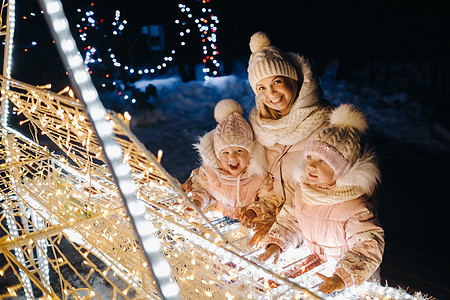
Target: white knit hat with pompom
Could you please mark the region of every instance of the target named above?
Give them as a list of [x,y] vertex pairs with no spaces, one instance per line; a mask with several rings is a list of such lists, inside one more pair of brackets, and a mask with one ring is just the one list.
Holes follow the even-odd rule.
[[350,104],[342,104],[333,110],[330,117],[330,125],[323,129],[316,135],[312,137],[308,143],[304,152],[305,157],[309,154],[313,154],[322,158],[335,172],[335,179],[344,173],[348,166],[352,166],[357,160],[360,155],[361,149],[361,136],[366,132],[368,125],[364,113],[359,110],[354,106]]
[[298,81],[299,79],[297,71],[294,65],[285,53],[276,47],[272,45],[270,40],[267,34],[263,32],[257,32],[250,38],[250,49],[252,53],[250,57],[248,68],[249,81],[250,85],[256,94],[256,84],[262,79],[272,76],[284,76]]
[[242,106],[236,101],[232,99],[225,99],[218,102],[215,107],[214,116],[218,124],[214,132],[214,149],[217,158],[222,150],[227,147],[234,146],[240,147],[246,149],[249,153],[253,150],[254,142],[254,138],[252,129],[248,122],[244,119]]

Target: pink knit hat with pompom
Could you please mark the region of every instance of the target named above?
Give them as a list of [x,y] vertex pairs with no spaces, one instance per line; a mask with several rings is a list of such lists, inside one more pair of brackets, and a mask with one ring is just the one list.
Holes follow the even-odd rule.
[[365,115],[353,105],[349,104],[341,104],[339,107],[335,108],[330,116],[330,125],[320,131],[314,136],[310,140],[306,146],[304,153],[305,159],[308,154],[313,154],[322,158],[333,170],[336,178],[340,177],[345,171],[355,163],[360,155],[361,149],[361,136],[364,134],[368,127]]
[[252,129],[248,122],[244,119],[242,106],[236,101],[232,99],[225,99],[218,102],[215,107],[214,116],[218,124],[214,132],[214,148],[216,157],[218,157],[222,149],[232,146],[240,147],[246,149],[249,153],[253,150],[254,142],[254,138]]

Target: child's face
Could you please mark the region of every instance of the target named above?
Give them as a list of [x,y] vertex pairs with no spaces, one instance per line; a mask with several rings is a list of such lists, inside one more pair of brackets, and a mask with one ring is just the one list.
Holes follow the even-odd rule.
[[257,96],[259,97],[260,101],[270,108],[278,111],[282,113],[286,112],[287,109],[294,96],[294,91],[292,90],[287,82],[287,78],[280,76],[271,76],[260,80],[256,85]]
[[240,174],[248,166],[249,162],[249,152],[243,148],[235,146],[231,146],[223,149],[222,150],[219,155],[219,161],[222,168],[232,174],[236,176]]
[[312,185],[322,185],[326,184],[331,185],[333,184],[334,172],[332,168],[319,156],[312,154],[306,156],[305,168],[306,178],[308,183]]

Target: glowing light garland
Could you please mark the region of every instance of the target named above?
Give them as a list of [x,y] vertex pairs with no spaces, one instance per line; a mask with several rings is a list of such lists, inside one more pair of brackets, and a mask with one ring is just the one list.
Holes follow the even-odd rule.
[[[217,29],[216,24],[220,23],[217,16],[213,15],[210,8],[202,8],[202,12],[205,17],[201,17],[198,23],[198,27],[201,34],[202,41],[203,45],[203,54],[206,56],[203,58],[203,62],[205,65],[203,72],[208,75],[205,75],[205,80],[209,78],[209,76],[218,76],[218,68],[220,67],[220,63],[217,61],[216,57],[219,53],[218,49],[216,45],[217,39],[216,33]],[[209,3],[209,0],[204,0],[203,3]]]
[[[180,44],[183,47],[190,47],[182,37],[194,34],[189,25],[198,28],[199,40],[202,44],[202,49],[204,57],[202,61],[204,65],[203,71],[205,80],[219,75],[220,62],[217,59],[219,52],[216,44],[217,40],[216,32],[219,21],[217,16],[212,13],[212,9],[208,7],[211,1],[202,1],[204,6],[201,10],[201,17],[197,18],[193,17],[191,8],[184,4],[178,4],[181,13],[187,17],[186,21],[175,20],[175,23],[182,27],[179,34],[182,38]],[[87,66],[99,63],[104,63],[109,59],[115,68],[121,68],[130,75],[138,75],[153,74],[168,67],[173,60],[176,53],[174,49],[168,51],[169,55],[163,57],[163,62],[153,67],[136,68],[128,66],[119,60],[117,55],[111,47],[107,48],[106,58],[102,58],[96,46],[90,43],[89,38],[89,31],[99,29],[99,25],[104,23],[103,19],[97,20],[94,11],[95,4],[92,2],[87,10],[77,9],[80,21],[76,26],[80,41],[85,44],[84,49],[84,61]],[[116,10],[110,33],[106,33],[104,37],[110,36],[120,36],[128,24],[127,20],[121,18],[121,12]],[[25,47],[24,51],[27,52],[30,48],[38,45],[37,41],[31,41],[29,45]],[[32,12],[27,16],[22,17],[23,20],[36,17],[37,14]],[[107,87],[104,82],[101,87]]]
[[[217,16],[213,15],[211,8],[202,8],[202,17],[198,19],[194,19],[190,8],[184,4],[179,4],[178,7],[182,13],[186,15],[190,22],[194,21],[199,31],[204,55],[203,62],[205,66],[203,70],[205,80],[210,77],[214,77],[219,75],[220,62],[215,58],[219,53],[218,49],[216,45],[217,39],[216,32],[219,21]],[[173,49],[169,51],[170,55],[164,57],[163,62],[154,67],[148,68],[134,68],[124,64],[118,60],[117,56],[114,52],[112,48],[108,48],[108,56],[114,66],[118,68],[122,68],[131,75],[136,75],[151,74],[168,67],[168,63],[172,62],[176,51]],[[82,42],[88,42],[88,30],[97,28],[98,23],[103,23],[103,19],[98,22],[94,17],[95,12],[91,9],[94,5],[91,5],[91,8],[85,12],[77,8],[77,12],[82,15],[80,19],[81,23],[76,25],[79,32],[79,37]],[[104,62],[94,45],[89,45],[85,47],[85,61],[86,65]],[[113,36],[120,35],[128,23],[127,20],[121,20],[121,12],[116,10],[111,32]],[[179,34],[182,38],[180,46],[184,47],[188,46],[183,38],[192,33],[187,22],[176,19],[175,23],[183,27]],[[211,1],[202,1],[206,6]],[[106,83],[101,86],[106,87]]]
[[[7,7],[7,13],[6,24],[0,24],[2,29],[6,28],[6,34],[5,40],[6,46],[4,51],[3,73],[8,79],[11,78],[12,60],[13,48],[14,42],[13,44],[15,29],[15,0],[9,0],[8,4],[6,4],[6,0],[2,2],[2,9],[1,7],[2,15],[1,17],[3,22],[3,13],[5,8]],[[1,104],[0,111],[0,121],[3,126],[6,126],[9,110],[8,99],[4,98]],[[4,82],[5,87],[4,85],[3,89],[8,90],[9,88],[9,82]],[[1,33],[4,34],[4,32]]]
[[[77,9],[80,21],[76,26],[81,43],[84,44],[84,62],[88,67],[98,64],[105,64],[109,61],[114,68],[121,69],[128,73],[131,76],[138,76],[148,74],[154,74],[166,68],[173,62],[176,51],[173,49],[168,51],[169,55],[164,56],[162,62],[153,67],[145,67],[139,68],[131,67],[121,62],[112,47],[107,48],[107,53],[100,53],[97,47],[89,41],[90,31],[99,30],[101,25],[106,26],[104,19],[97,20],[94,9],[95,3],[91,2],[88,8],[84,10],[80,8]],[[178,7],[183,15],[187,18],[185,21],[175,20],[175,23],[182,27],[179,34],[181,37],[180,47],[184,48],[190,46],[184,39],[189,35],[193,35],[197,27],[199,36],[199,40],[202,44],[203,57],[202,61],[204,65],[202,70],[204,74],[203,79],[206,80],[219,75],[220,62],[216,59],[219,54],[216,44],[217,40],[216,32],[219,21],[217,16],[213,15],[211,8],[208,8],[210,1],[202,1],[201,18],[194,18],[192,12],[191,8],[184,4],[179,4]],[[121,12],[116,10],[110,31],[105,34],[102,38],[120,36],[128,24],[127,20],[121,18]],[[100,83],[102,88],[106,88],[111,84],[114,88],[119,84],[111,75],[115,69],[111,69],[104,75],[105,81]],[[26,52],[32,47],[36,46],[37,42],[31,41],[29,46],[26,46],[24,50]],[[127,100],[129,95],[118,90],[118,95]],[[37,14],[31,13],[27,16],[23,16],[22,19],[34,18]],[[89,73],[93,75],[93,70],[89,68]],[[194,27],[192,31],[190,27]]]

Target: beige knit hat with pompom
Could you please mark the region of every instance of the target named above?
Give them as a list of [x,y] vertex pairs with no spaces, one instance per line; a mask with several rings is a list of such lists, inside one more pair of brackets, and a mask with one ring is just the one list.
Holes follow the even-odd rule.
[[254,144],[254,137],[252,129],[248,122],[244,119],[242,106],[236,101],[232,99],[225,99],[218,102],[215,107],[214,116],[218,124],[214,132],[214,150],[217,158],[221,152],[225,147],[235,146],[244,148],[250,153],[252,152]]
[[352,166],[357,160],[360,155],[361,147],[361,136],[366,132],[368,125],[364,114],[351,104],[343,104],[333,110],[330,119],[330,125],[323,129],[316,135],[311,138],[306,147],[304,154],[305,158],[309,154],[313,154],[322,158],[334,171],[336,179],[344,173],[348,166]]
[[271,45],[271,42],[267,34],[263,32],[257,32],[250,38],[250,48],[252,53],[249,60],[248,71],[249,81],[250,85],[256,94],[256,84],[262,79],[272,76],[284,76],[298,81],[299,79],[297,71],[293,63],[284,52],[276,47]]

